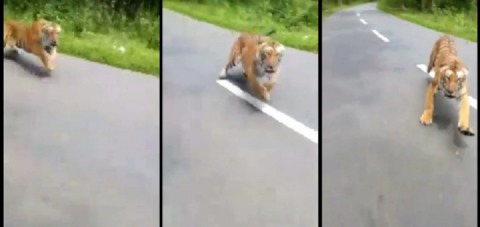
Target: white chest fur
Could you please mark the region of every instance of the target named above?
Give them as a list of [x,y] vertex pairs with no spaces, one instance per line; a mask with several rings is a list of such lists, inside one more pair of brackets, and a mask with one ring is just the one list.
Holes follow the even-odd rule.
[[259,63],[256,65],[256,69],[257,77],[256,76],[257,82],[264,84],[262,83],[272,82],[273,79],[276,73],[278,73],[278,68],[277,71],[274,73],[269,73],[265,72],[265,68],[263,64]]

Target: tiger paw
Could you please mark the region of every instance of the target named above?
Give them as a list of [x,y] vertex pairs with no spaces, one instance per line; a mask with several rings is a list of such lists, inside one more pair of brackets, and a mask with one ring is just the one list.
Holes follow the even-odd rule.
[[424,111],[420,118],[420,122],[424,125],[428,125],[432,124],[432,118],[433,118],[431,113],[429,113],[426,111]]
[[217,75],[222,76],[226,76],[227,75],[227,71],[224,67],[221,71],[220,69],[220,73]]
[[475,134],[471,128],[464,126],[459,126],[458,129],[461,134],[465,136],[474,136]]
[[262,95],[262,99],[265,101],[269,101],[270,99],[270,94],[269,93],[265,91]]
[[50,72],[54,70],[55,68],[56,67],[52,64],[51,64],[47,66],[47,68]]
[[226,68],[222,68],[219,74],[220,77],[218,77],[223,79],[226,78]]

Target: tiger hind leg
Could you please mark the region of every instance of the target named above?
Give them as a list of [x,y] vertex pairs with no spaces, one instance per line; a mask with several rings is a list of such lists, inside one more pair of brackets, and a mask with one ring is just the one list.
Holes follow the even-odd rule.
[[228,75],[227,76],[228,70],[229,70],[238,64],[240,61],[241,60],[240,57],[236,57],[238,58],[228,63],[227,64],[224,68],[222,68],[219,74],[219,79],[227,79]]
[[434,64],[437,53],[436,47],[434,47],[434,49],[432,51],[430,55],[429,62],[427,69],[427,73],[431,73],[430,72],[433,68],[435,66]]
[[227,71],[235,66],[241,59],[241,52],[242,46],[241,48],[240,40],[237,40],[233,45],[231,48],[228,59],[228,61],[224,68],[222,68],[219,74],[219,78],[217,79],[227,79]]
[[36,48],[31,52],[35,55],[40,58],[41,61],[44,66],[49,72],[53,71],[55,67],[52,60],[53,60],[49,54],[44,50],[41,48]]
[[[16,40],[12,38],[4,38],[4,53],[7,53],[10,57],[14,57],[20,54],[18,49]],[[5,49],[7,49],[7,52],[5,52]]]

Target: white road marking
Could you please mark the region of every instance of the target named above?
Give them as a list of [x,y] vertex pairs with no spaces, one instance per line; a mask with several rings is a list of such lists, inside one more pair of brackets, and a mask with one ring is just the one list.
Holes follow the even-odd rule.
[[[470,96],[468,97],[469,99],[469,103],[472,107],[473,108],[476,110],[477,110],[477,100],[474,98]],[[424,64],[417,64],[417,67],[423,71],[423,72],[427,73],[427,66]],[[434,78],[435,74],[435,72],[433,70],[428,73],[428,75],[432,78]]]
[[267,115],[273,118],[287,127],[295,131],[316,144],[318,144],[318,131],[310,128],[290,117],[283,113],[277,110],[271,106],[261,101],[247,93],[246,93],[236,86],[227,80],[217,80],[217,83],[225,88],[231,92],[238,97],[243,99],[254,106]]
[[389,42],[389,39],[384,36],[377,31],[378,30],[373,29],[372,32],[385,42]]
[[360,20],[363,24],[367,25],[368,24],[365,20],[364,21],[361,17]]
[[359,12],[358,12],[356,12],[356,16],[358,16],[359,18],[360,14]]

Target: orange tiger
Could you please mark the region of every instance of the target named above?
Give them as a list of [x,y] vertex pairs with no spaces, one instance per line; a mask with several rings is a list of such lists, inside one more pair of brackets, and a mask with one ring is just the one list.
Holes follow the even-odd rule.
[[434,78],[429,85],[426,93],[424,110],[420,118],[420,122],[425,125],[429,125],[432,123],[434,107],[434,96],[438,90],[442,90],[443,94],[448,98],[460,100],[459,118],[458,123],[458,130],[464,135],[473,137],[474,133],[469,125],[469,112],[470,110],[467,86],[469,73],[465,65],[458,55],[455,45],[454,40],[448,36],[444,35],[439,38],[435,43],[432,50],[428,67],[427,72],[430,72],[433,68],[435,73]]
[[285,48],[283,45],[278,42],[272,40],[268,37],[264,36],[253,35],[246,33],[242,33],[236,40],[232,46],[226,66],[221,70],[219,79],[227,79],[227,71],[237,63],[241,61],[244,71],[244,75],[250,87],[260,98],[266,101],[270,100],[270,94],[273,88],[276,84],[278,80],[278,70]]
[[228,60],[228,62],[225,67],[220,73],[221,79],[223,79],[226,75],[227,71],[233,67],[238,63],[241,61],[241,54],[243,42],[240,41],[246,38],[250,38],[256,41],[258,45],[268,41],[272,41],[272,40],[269,36],[277,32],[276,31],[275,29],[274,29],[262,35],[246,33],[244,33],[240,34],[239,38],[236,40],[232,46]]
[[58,36],[61,30],[61,26],[43,19],[39,19],[30,24],[25,23],[20,21],[10,20],[4,22],[4,50],[6,47],[13,48],[15,53],[18,53],[18,48],[20,48],[39,57],[45,67],[50,71],[54,71],[54,62],[57,54]]

